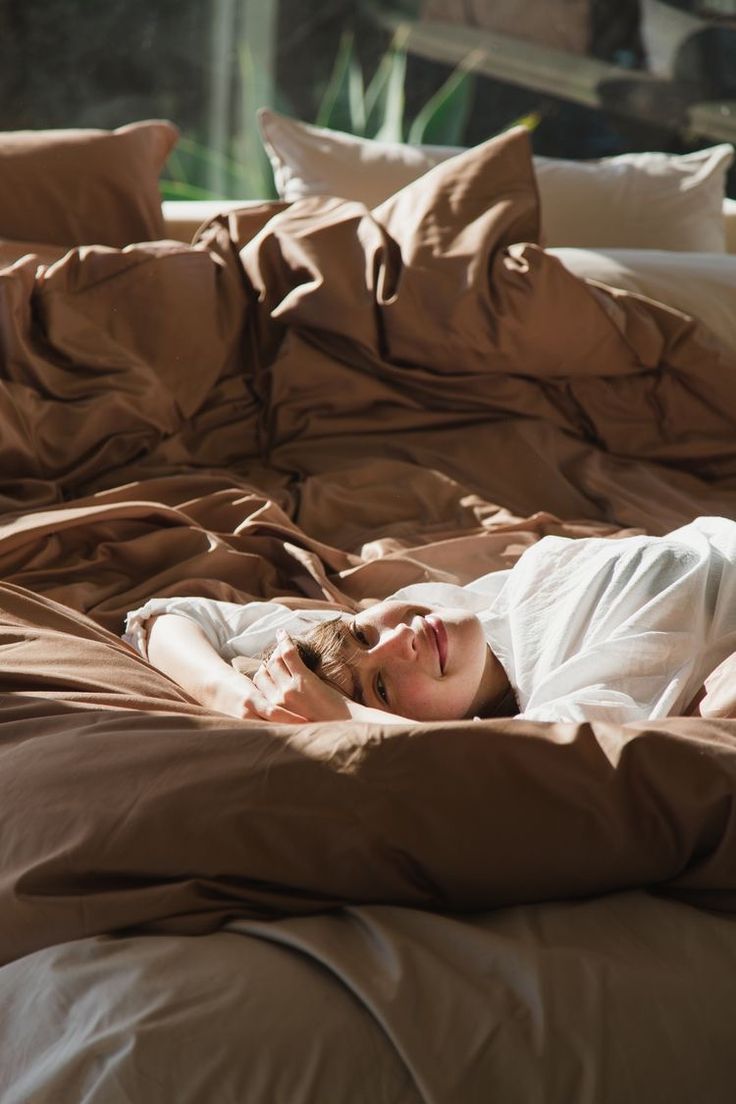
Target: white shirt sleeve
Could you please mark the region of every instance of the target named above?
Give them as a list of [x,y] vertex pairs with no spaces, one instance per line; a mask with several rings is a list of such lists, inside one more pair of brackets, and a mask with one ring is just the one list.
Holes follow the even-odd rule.
[[275,602],[258,601],[242,604],[195,597],[152,598],[141,607],[127,614],[123,638],[147,659],[147,631],[150,618],[166,613],[175,614],[191,620],[201,628],[214,650],[227,662],[239,655],[257,658],[274,643],[277,629],[282,628],[296,636],[307,631],[318,621],[334,618],[338,611],[324,610],[294,610]]
[[[166,613],[175,614],[189,619],[200,627],[216,652],[228,662],[238,655],[258,658],[274,643],[277,629],[282,628],[296,636],[306,633],[317,621],[332,619],[338,615],[338,610],[294,610],[276,602],[257,601],[241,604],[197,597],[152,598],[139,608],[128,613],[123,638],[147,659],[148,626],[151,618]],[[442,583],[427,583],[408,586],[396,592],[392,597],[422,604],[481,610],[489,606],[489,594],[487,589],[476,592],[474,583],[465,587]],[[506,572],[498,572],[492,583],[494,597]]]
[[509,675],[524,718],[551,721],[605,720],[620,723],[670,715],[687,706],[709,672],[733,647],[736,628],[736,523],[722,519],[702,519],[665,537],[593,538],[577,540],[549,536],[521,555],[484,625],[489,641]]

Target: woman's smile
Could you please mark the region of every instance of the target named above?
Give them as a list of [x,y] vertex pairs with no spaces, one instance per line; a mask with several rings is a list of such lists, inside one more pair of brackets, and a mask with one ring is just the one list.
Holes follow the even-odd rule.
[[441,618],[435,613],[427,614],[426,621],[430,626],[434,635],[439,661],[440,674],[444,674],[447,662],[447,653],[448,645],[447,632]]

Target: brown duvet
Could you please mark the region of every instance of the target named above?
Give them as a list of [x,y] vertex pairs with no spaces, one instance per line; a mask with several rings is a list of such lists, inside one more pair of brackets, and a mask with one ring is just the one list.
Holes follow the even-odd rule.
[[434,170],[374,211],[329,197],[237,213],[211,223],[191,248],[170,243],[74,250],[46,269],[28,257],[1,271],[0,600],[0,962],[67,939],[137,926],[201,933],[232,919],[318,911],[345,902],[385,902],[459,911],[649,884],[720,909],[736,908],[736,722],[674,719],[648,726],[549,726],[513,720],[387,728],[349,724],[278,728],[208,714],[119,640],[124,612],[153,595],[194,593],[236,600],[258,597],[353,606],[424,578],[462,581],[513,562],[540,535],[665,531],[701,513],[736,515],[736,359],[696,322],[651,300],[579,281],[537,246],[537,198],[525,136],[513,131]]

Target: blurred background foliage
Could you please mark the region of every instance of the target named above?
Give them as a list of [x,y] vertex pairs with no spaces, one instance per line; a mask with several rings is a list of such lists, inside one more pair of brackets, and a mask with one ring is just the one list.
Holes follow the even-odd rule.
[[[183,136],[166,169],[163,191],[168,198],[261,197],[273,195],[273,181],[255,124],[255,109],[264,104],[300,119],[371,137],[436,144],[473,145],[522,117],[531,122],[535,153],[581,159],[655,147],[678,153],[725,138],[736,121],[736,0],[337,0],[0,0],[0,129],[89,126],[112,127],[141,118],[168,117],[178,124]],[[512,41],[519,57],[529,51],[530,79],[501,79],[468,46],[468,29],[477,41]],[[604,76],[592,83],[592,98],[556,91],[554,80],[538,83],[532,70],[535,56],[545,70],[557,64],[561,90],[569,76],[597,64]],[[422,50],[397,25],[417,20],[431,48]],[[690,107],[705,102],[702,127],[694,131]]]
[[389,47],[379,60],[370,79],[366,80],[361,61],[357,54],[354,32],[346,32],[342,37],[332,72],[314,120],[317,125],[387,142],[433,143],[443,145],[458,145],[462,140],[471,108],[474,89],[473,58],[469,57],[456,67],[411,120],[406,119],[406,79],[407,73],[406,28],[399,26]]
[[[461,144],[472,105],[474,88],[473,55],[455,67],[412,119],[407,119],[406,106],[407,53],[404,44],[407,32],[400,27],[368,76],[358,54],[353,31],[344,32],[340,39],[332,66],[312,120],[315,124],[382,141],[457,145]],[[213,194],[208,184],[216,174],[222,183],[215,191],[224,196],[275,196],[270,168],[261,148],[253,148],[249,161],[237,157],[235,151],[244,138],[243,130],[249,126],[248,105],[259,102],[255,94],[257,68],[251,51],[246,44],[239,51],[238,85],[243,106],[238,129],[230,136],[229,149],[219,152],[203,142],[184,135],[168,164],[162,184],[164,198],[206,198]],[[270,97],[288,114],[294,114],[293,106],[283,94]]]

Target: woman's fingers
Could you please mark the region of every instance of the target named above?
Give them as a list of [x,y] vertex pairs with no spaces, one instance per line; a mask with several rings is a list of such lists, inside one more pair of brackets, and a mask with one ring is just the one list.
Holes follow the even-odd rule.
[[284,630],[277,630],[278,643],[272,657],[277,663],[282,668],[292,676],[301,676],[311,673],[302,660],[296,645],[288,633]]
[[243,706],[243,717],[247,719],[256,719],[284,723],[304,723],[306,718],[299,714],[287,709],[283,705],[271,700],[256,687],[249,694]]
[[[277,646],[277,650],[271,655],[266,663],[261,664],[252,679],[255,688],[260,694],[259,708],[261,715],[265,717],[268,711],[268,719],[298,721],[306,720],[302,713],[296,712],[289,706],[300,705],[292,700],[294,695],[294,677],[289,670]],[[263,703],[267,703],[267,709]]]
[[274,686],[273,679],[267,664],[262,663],[252,677],[253,684],[261,691],[261,694],[267,694]]
[[259,677],[265,693],[270,687],[279,688],[284,693],[294,689],[296,680],[303,678],[305,673],[310,674],[307,668],[303,665],[297,649],[290,637],[280,635],[277,645],[267,661],[260,666],[253,680],[259,685]]
[[279,633],[277,646],[267,661],[263,662],[253,677],[254,692],[267,702],[267,706],[260,700],[258,707],[259,715],[264,719],[294,723],[303,721],[332,720],[350,716],[344,697],[337,689],[329,686],[303,663],[295,643],[286,633]]
[[290,638],[279,634],[279,638],[275,647],[265,666],[271,673],[274,678],[280,675],[291,676],[293,673],[292,669],[291,656],[292,652],[296,654],[298,659],[298,653]]
[[292,666],[295,660],[300,663],[297,649],[290,637],[282,630],[277,630],[277,642],[268,659],[260,664],[259,671],[267,670],[274,679],[281,674],[292,675]]

